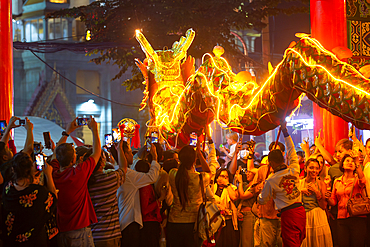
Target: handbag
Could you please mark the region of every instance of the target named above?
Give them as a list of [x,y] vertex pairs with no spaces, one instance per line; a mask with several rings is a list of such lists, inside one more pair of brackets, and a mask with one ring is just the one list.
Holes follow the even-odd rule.
[[356,182],[357,179],[357,177],[353,183],[352,189],[350,194],[350,198],[347,203],[347,210],[351,218],[352,217],[359,216],[369,214],[370,212],[370,200],[367,196],[366,188],[365,186],[365,191],[366,197],[363,196],[362,193],[357,193],[352,199],[353,189],[354,191],[354,186]]
[[204,240],[208,240],[208,242],[211,242],[210,238],[217,232],[220,227],[224,225],[224,218],[221,214],[221,212],[218,208],[216,204],[210,201],[206,201],[206,197],[203,183],[202,174],[199,174],[201,190],[202,194],[203,201],[199,208],[198,213],[197,221],[195,225],[195,231],[200,238]]

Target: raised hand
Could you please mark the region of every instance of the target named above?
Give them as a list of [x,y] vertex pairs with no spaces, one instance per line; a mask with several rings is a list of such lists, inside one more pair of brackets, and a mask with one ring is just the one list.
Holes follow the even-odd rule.
[[73,121],[69,123],[66,128],[66,132],[68,135],[74,131],[76,129],[82,126],[78,126],[76,120],[77,122],[77,118],[73,119],[75,120],[71,120]]

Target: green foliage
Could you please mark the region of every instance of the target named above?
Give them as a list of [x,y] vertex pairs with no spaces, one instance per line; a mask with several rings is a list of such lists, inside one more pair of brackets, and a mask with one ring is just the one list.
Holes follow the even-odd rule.
[[301,0],[299,5],[287,8],[281,7],[283,2],[290,2],[290,0],[256,0],[244,3],[234,0],[125,0],[103,0],[93,2],[89,5],[76,8],[64,9],[50,14],[46,17],[65,17],[78,18],[85,23],[86,27],[91,33],[91,42],[112,42],[130,44],[131,48],[125,48],[119,47],[102,50],[93,50],[92,54],[100,54],[99,58],[91,59],[97,64],[104,62],[119,65],[120,71],[112,80],[120,78],[126,72],[128,68],[132,66],[133,77],[122,83],[130,90],[143,87],[142,83],[143,78],[134,63],[134,58],[144,59],[144,55],[134,37],[136,29],[140,29],[155,49],[162,49],[172,46],[173,42],[179,40],[180,36],[184,35],[187,29],[193,28],[196,33],[195,39],[188,53],[195,57],[200,57],[207,52],[211,52],[215,45],[219,45],[224,48],[228,57],[236,57],[241,56],[235,44],[234,38],[230,33],[231,29],[244,29],[253,28],[260,29],[265,27],[264,18],[275,15],[308,12],[309,0]]

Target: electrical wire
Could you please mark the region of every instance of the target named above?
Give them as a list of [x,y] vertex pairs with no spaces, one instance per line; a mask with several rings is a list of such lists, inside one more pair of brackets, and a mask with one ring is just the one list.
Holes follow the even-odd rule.
[[78,85],[61,74],[47,63],[37,55],[33,52],[35,51],[30,50],[32,54],[36,57],[48,67],[56,73],[61,77],[75,86],[81,89],[89,94],[93,95],[103,100],[109,101],[109,102],[121,105],[128,107],[131,107],[140,108],[140,106],[132,105],[130,105],[122,103],[112,100],[105,98],[86,89]]
[[13,42],[13,47],[18,50],[28,50],[40,53],[52,53],[64,50],[75,52],[81,52],[86,53],[97,49],[101,50],[108,49],[116,47],[127,48],[132,48],[135,44],[126,43],[106,42],[98,42],[100,43],[92,42],[66,42],[68,41],[62,42],[21,42]]

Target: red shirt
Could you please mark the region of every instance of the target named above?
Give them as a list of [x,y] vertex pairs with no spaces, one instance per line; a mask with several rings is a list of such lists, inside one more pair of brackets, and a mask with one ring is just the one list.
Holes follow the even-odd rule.
[[146,186],[139,189],[141,208],[142,216],[142,220],[143,222],[152,221],[156,221],[161,222],[162,220],[160,213],[160,209],[155,196],[153,187],[151,184]]
[[60,191],[58,193],[57,216],[57,222],[60,232],[63,232],[75,230],[90,226],[93,223],[97,223],[97,218],[88,192],[87,183],[95,167],[95,160],[91,157],[84,162],[79,164],[75,167],[71,167],[59,173],[59,163],[55,158],[51,163],[53,170],[52,174],[56,188]]

